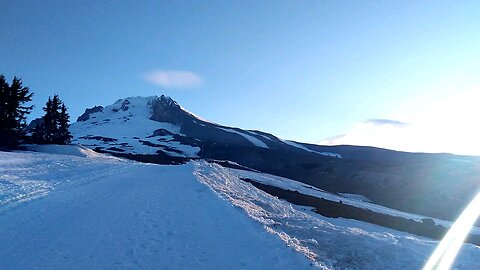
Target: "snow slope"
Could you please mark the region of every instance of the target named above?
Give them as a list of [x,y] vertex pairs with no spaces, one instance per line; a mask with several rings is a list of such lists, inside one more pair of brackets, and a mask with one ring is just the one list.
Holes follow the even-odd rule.
[[30,151],[48,153],[53,154],[57,154],[74,156],[85,157],[105,159],[115,159],[114,157],[106,155],[100,154],[88,148],[78,145],[24,145],[26,149]]
[[277,238],[263,230],[259,224],[249,219],[238,209],[231,207],[219,198],[207,187],[198,182],[193,174],[194,165],[166,166],[139,163],[108,157],[76,156],[26,152],[0,152],[0,252],[0,269],[267,269],[302,269],[311,268],[310,262],[301,255],[288,248]]
[[[432,220],[437,224],[449,229],[453,224],[453,222],[416,214],[406,212],[371,203],[369,199],[364,196],[356,194],[340,193],[342,195],[338,195],[294,180],[269,174],[235,169],[230,169],[230,173],[239,178],[247,178],[259,183],[281,188],[287,190],[300,192],[299,193],[331,201],[338,202],[342,201],[343,204],[354,206],[360,208],[367,209],[379,213],[414,220],[420,222],[425,218],[428,218]],[[480,227],[474,227],[470,230],[472,234],[480,234]]]
[[[200,181],[206,184],[220,196],[234,205],[243,209],[249,216],[263,225],[267,231],[277,235],[289,245],[313,260],[318,268],[325,269],[421,269],[439,241],[430,240],[430,239],[358,221],[338,218],[326,218],[312,213],[308,210],[290,204],[255,188],[250,184],[240,180],[237,170],[222,167],[216,164],[208,164],[204,162],[196,162],[196,174]],[[461,252],[452,269],[480,269],[480,247],[465,243]],[[253,172],[246,172],[250,174],[257,174]]]
[[295,142],[286,140],[282,140],[284,143],[297,148],[304,150],[308,152],[319,154],[321,155],[334,157],[338,158],[342,158],[342,156],[341,155],[337,153],[327,152],[320,152],[312,150],[302,145]]
[[[326,218],[272,196],[239,179],[247,174],[252,177],[269,179],[269,175],[226,168],[203,161],[192,162],[185,165],[167,166],[139,163],[98,154],[79,156],[70,148],[44,146],[43,151],[61,153],[55,154],[24,152],[0,153],[0,248],[0,269],[303,269],[312,268],[310,261],[319,269],[420,269],[439,242],[355,220]],[[480,247],[465,243],[453,269],[480,269]]]
[[233,129],[227,128],[222,128],[218,127],[219,129],[232,133],[237,134],[243,137],[253,144],[255,146],[263,148],[269,148],[265,143],[258,139],[252,136],[245,133],[240,132]]

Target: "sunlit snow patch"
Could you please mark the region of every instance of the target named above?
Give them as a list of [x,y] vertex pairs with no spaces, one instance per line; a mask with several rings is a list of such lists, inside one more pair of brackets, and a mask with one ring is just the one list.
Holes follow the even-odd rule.
[[255,146],[263,148],[269,148],[265,143],[258,139],[252,136],[238,131],[233,129],[228,128],[224,128],[216,127],[218,128],[225,131],[232,133],[237,134],[243,137]]
[[121,159],[97,153],[84,147],[69,145],[27,145],[26,148],[37,152],[0,152],[0,206],[12,206],[18,203],[32,200],[46,195],[63,183],[68,183],[73,179],[78,179],[77,184],[80,184],[89,181],[92,172],[78,171],[78,166],[84,164],[95,166],[95,174],[102,170],[109,170],[112,164],[124,164]]
[[37,180],[26,180],[21,178],[3,175],[0,178],[0,206],[11,204],[17,202],[27,201],[33,199],[44,196],[53,189],[53,184],[47,181]]
[[342,156],[341,155],[337,153],[327,152],[320,152],[312,150],[300,144],[296,143],[292,141],[284,140],[281,141],[284,142],[284,143],[297,148],[304,150],[308,152],[319,154],[321,155],[334,157],[338,158],[342,158]]

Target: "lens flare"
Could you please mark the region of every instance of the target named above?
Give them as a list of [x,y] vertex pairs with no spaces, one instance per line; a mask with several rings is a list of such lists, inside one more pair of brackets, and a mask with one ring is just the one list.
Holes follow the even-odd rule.
[[450,269],[463,244],[475,222],[480,215],[480,191],[465,209],[439,244],[423,268],[425,270],[446,270]]

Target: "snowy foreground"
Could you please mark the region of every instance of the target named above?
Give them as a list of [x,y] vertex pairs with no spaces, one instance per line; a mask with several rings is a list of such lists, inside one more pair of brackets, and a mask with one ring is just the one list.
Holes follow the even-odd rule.
[[[30,153],[0,153],[0,269],[206,269],[264,269],[268,266],[281,269],[310,268],[310,262],[303,256],[284,245],[281,240],[263,230],[260,224],[248,218],[239,210],[231,207],[214,194],[209,188],[197,181],[193,174],[194,165],[172,166],[160,166],[137,163],[98,156],[84,158],[80,157]],[[31,201],[42,195],[46,197]]]
[[[37,150],[60,153],[55,154],[24,152],[0,153],[0,269],[225,269],[311,269],[316,267],[322,269],[420,269],[438,242],[354,220],[324,218],[305,209],[297,207],[269,195],[240,180],[238,171],[203,162],[196,162],[178,166],[163,166],[133,162],[94,153],[90,150],[74,147],[52,147]],[[465,243],[454,269],[480,269],[480,248]]]

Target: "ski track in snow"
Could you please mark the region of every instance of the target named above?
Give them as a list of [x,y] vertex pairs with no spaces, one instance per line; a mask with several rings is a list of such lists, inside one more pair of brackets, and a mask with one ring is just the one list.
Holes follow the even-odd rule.
[[[193,164],[166,166],[147,164],[107,157],[86,157],[26,152],[0,153],[0,194],[19,195],[24,200],[2,200],[0,211],[0,269],[192,269],[312,269],[311,263],[300,254],[287,247],[278,239],[262,229],[260,225],[220,199],[207,187],[198,182],[193,174]],[[40,184],[29,189],[22,188],[22,182]],[[42,199],[35,195],[35,188],[43,195]]]
[[[196,162],[196,169],[195,173],[201,182],[207,185],[221,197],[228,201],[233,205],[242,209],[253,219],[262,224],[266,230],[276,235],[289,245],[315,262],[316,266],[321,269],[420,269],[433,251],[438,242],[430,239],[358,221],[339,218],[326,218],[300,207],[292,205],[255,188],[250,184],[240,180],[234,170],[222,167],[216,164],[208,164],[204,162]],[[480,269],[480,248],[470,244],[464,244],[462,251],[452,269]]]

